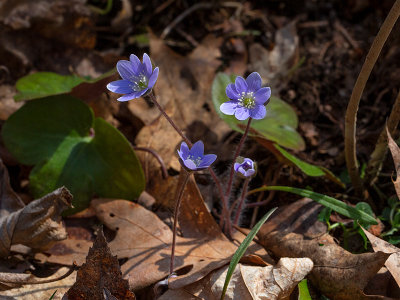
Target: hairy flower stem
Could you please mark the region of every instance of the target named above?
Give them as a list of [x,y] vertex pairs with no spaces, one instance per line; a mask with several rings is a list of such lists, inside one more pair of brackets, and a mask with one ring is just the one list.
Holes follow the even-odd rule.
[[251,178],[246,178],[246,179],[244,183],[241,195],[240,200],[233,223],[234,225],[238,225],[239,219],[244,202],[244,201],[246,197],[248,186],[250,179]]
[[147,152],[154,156],[154,157],[159,163],[161,168],[163,180],[168,178],[168,173],[164,162],[160,155],[154,150],[150,148],[145,147],[141,147],[133,146],[134,150],[137,151],[142,151]]
[[177,224],[179,212],[180,205],[182,201],[182,197],[186,186],[190,176],[190,173],[183,171],[186,172],[186,175],[180,189],[178,194],[177,195],[174,212],[173,234],[172,246],[171,248],[170,269],[170,276],[172,275],[174,268],[175,251],[176,241]]
[[373,42],[354,86],[350,100],[346,111],[345,124],[345,155],[347,167],[352,184],[358,194],[362,194],[362,180],[361,180],[358,168],[356,154],[356,140],[355,136],[356,130],[356,121],[360,100],[368,79],[374,66],[385,43],[396,22],[400,15],[400,0],[396,0]]
[[190,141],[185,135],[178,127],[168,115],[158,102],[153,92],[153,91],[149,93],[149,96],[152,101],[167,120],[175,130],[182,138],[187,144],[187,145],[191,147],[192,145],[192,143]]
[[[167,114],[157,100],[152,90],[149,94],[150,100],[156,105],[159,110],[175,130],[182,138],[185,141],[189,147],[193,146],[192,142],[190,141],[174,122]],[[228,226],[230,229],[230,219],[228,217],[228,199],[226,198],[222,188],[221,182],[220,181],[210,166],[208,169],[217,187],[220,196],[222,201],[223,211],[223,216],[224,214],[226,219],[227,217],[229,220],[225,221],[229,224]],[[225,232],[228,236],[229,238],[230,234],[230,230],[229,232]]]
[[234,164],[236,160],[239,155],[245,140],[247,137],[249,131],[252,118],[250,117],[247,124],[245,131],[239,143],[235,153],[234,156],[233,161],[230,172],[230,176],[228,182],[226,191],[225,196],[226,194],[226,198],[229,198],[231,191],[233,181],[234,173]]

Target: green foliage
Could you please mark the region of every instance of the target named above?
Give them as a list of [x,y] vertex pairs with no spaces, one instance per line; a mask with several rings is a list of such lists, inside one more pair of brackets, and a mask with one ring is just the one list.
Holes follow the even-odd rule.
[[[69,211],[69,213],[81,210],[88,206],[91,197],[95,194],[101,197],[112,197],[133,200],[143,191],[145,183],[144,175],[139,162],[130,144],[119,131],[102,119],[94,118],[92,110],[81,101],[73,97],[65,95],[61,95],[34,100],[27,103],[5,122],[2,132],[4,142],[7,148],[19,162],[28,165],[35,165],[30,175],[30,187],[35,197],[40,197],[63,185],[67,187],[74,196],[74,210]],[[94,130],[94,135],[90,133]]]
[[389,223],[391,228],[387,231],[383,233],[382,234],[381,236],[390,243],[396,245],[400,243],[400,236],[395,234],[399,232],[400,228],[400,203],[397,197],[398,196],[395,196],[388,199],[388,206],[383,209],[382,216],[379,218]]
[[85,82],[94,83],[112,74],[115,70],[112,70],[95,79],[91,79],[80,77],[73,75],[61,75],[50,72],[39,72],[27,75],[19,79],[16,84],[16,88],[18,92],[14,97],[15,101],[30,100],[47,97],[48,96],[58,95],[71,92],[73,88]]
[[256,224],[243,241],[234,254],[231,260],[227,273],[221,297],[221,300],[223,300],[225,296],[229,283],[232,277],[234,271],[237,265],[249,246],[251,242],[260,229],[261,227],[277,208],[273,208],[261,218],[259,222]]
[[[304,149],[305,145],[304,141],[295,129],[298,127],[298,121],[297,116],[292,107],[280,99],[272,96],[270,102],[267,106],[267,114],[265,118],[261,120],[253,120],[251,125],[252,131],[250,131],[249,135],[264,138],[277,143],[282,146],[288,148],[298,150]],[[218,73],[213,81],[212,90],[212,98],[214,106],[219,116],[234,130],[243,133],[247,123],[247,121],[239,121],[233,116],[226,115],[221,112],[219,108],[221,104],[229,100],[226,95],[225,90],[227,85],[234,82],[236,76],[223,73]]]
[[338,213],[351,219],[359,221],[360,223],[369,225],[374,224],[378,224],[374,217],[364,211],[359,209],[355,207],[350,206],[343,202],[332,197],[317,193],[309,190],[290,187],[282,186],[265,186],[251,191],[252,193],[257,192],[269,190],[269,191],[273,190],[293,193],[299,195],[303,197],[307,197],[319,203],[324,206],[329,208]]
[[304,279],[298,284],[299,294],[298,300],[310,300],[312,299],[309,292],[307,284],[307,279]]

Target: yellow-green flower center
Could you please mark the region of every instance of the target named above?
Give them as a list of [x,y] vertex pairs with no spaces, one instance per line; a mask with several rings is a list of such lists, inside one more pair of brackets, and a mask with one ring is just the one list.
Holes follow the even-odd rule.
[[247,108],[250,109],[254,107],[256,103],[255,104],[254,93],[252,92],[242,92],[241,95],[242,96],[238,99],[241,105],[242,106]]

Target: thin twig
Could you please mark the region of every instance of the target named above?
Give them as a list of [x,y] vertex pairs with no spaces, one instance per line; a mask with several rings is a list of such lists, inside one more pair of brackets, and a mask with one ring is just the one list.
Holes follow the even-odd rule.
[[360,100],[367,81],[385,43],[390,33],[400,14],[400,0],[396,0],[373,42],[354,86],[352,94],[347,108],[345,120],[345,154],[347,167],[352,184],[358,194],[362,194],[362,183],[358,168],[356,154],[356,139],[355,135],[356,131],[356,118]]
[[137,151],[143,151],[152,154],[159,163],[161,167],[163,179],[167,179],[168,177],[168,173],[164,162],[161,156],[154,150],[150,148],[145,147],[141,147],[133,146],[134,150]]
[[0,283],[17,284],[39,284],[50,283],[58,281],[63,279],[69,276],[76,270],[77,266],[75,262],[74,262],[71,268],[64,274],[55,278],[48,279],[42,280],[35,278],[29,278],[25,280],[21,279],[22,280],[10,280],[3,278],[1,278]]

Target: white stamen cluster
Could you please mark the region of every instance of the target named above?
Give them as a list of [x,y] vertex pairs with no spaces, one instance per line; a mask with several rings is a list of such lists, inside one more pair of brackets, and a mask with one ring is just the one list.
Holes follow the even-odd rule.
[[144,75],[142,74],[138,76],[134,76],[132,79],[132,83],[131,88],[135,91],[140,91],[146,88],[147,88],[148,84],[147,77]]
[[194,163],[197,167],[199,166],[201,162],[201,158],[200,157],[196,157],[192,155],[189,155],[188,158],[190,160],[194,162]]
[[238,100],[240,102],[241,106],[248,108],[253,108],[255,105],[254,93],[252,92],[243,92],[242,91],[241,96]]

